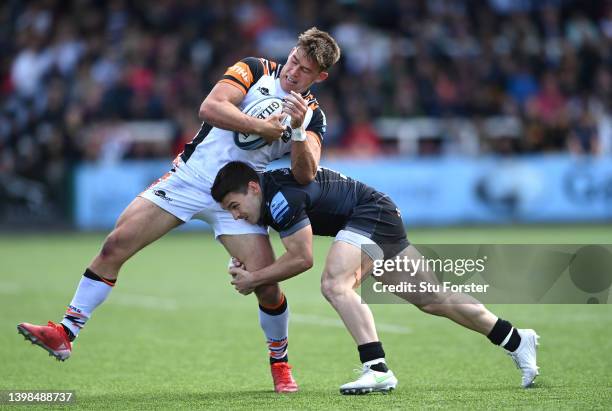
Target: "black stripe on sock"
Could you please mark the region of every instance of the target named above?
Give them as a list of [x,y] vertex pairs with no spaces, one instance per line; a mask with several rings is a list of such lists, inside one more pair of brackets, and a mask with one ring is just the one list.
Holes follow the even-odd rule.
[[71,342],[75,340],[76,336],[74,335],[70,329],[63,324],[61,324],[68,337]]
[[96,274],[88,268],[84,272],[83,276],[92,280],[102,282],[106,282],[114,284],[116,283],[116,279],[111,280],[111,279],[102,278]]
[[511,352],[513,352],[519,347],[521,340],[521,338],[516,328],[514,328],[512,332],[512,334],[509,340],[503,348]]
[[279,359],[271,357],[270,358],[270,364],[278,363],[283,362],[288,362],[288,355],[285,355],[285,356]]
[[263,305],[259,305],[259,309],[265,313],[272,316],[279,315],[283,314],[286,311],[288,306],[286,297],[283,297],[283,303],[278,307],[274,309],[267,308],[262,306]]
[[490,333],[486,336],[492,343],[496,345],[500,345],[512,330],[512,325],[511,323],[500,318],[499,317]]
[[383,349],[381,341],[377,341],[360,345],[357,347],[359,352],[360,360],[363,363],[379,358],[385,358],[385,353]]

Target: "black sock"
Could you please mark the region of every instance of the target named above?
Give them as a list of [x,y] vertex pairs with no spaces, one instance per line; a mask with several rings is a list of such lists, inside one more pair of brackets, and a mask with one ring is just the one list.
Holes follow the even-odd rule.
[[388,370],[388,368],[384,362],[380,362],[370,366],[370,369],[380,372],[387,372]]
[[63,324],[61,324],[65,331],[68,337],[71,342],[75,340],[76,336],[74,335],[70,329]]
[[500,318],[499,318],[495,324],[493,328],[487,337],[493,344],[502,346],[503,341],[507,339],[507,342],[502,347],[509,351],[513,352],[517,349],[521,342],[521,338],[516,328],[513,327],[511,323]]
[[[385,358],[385,353],[382,346],[381,342],[377,341],[360,345],[357,347],[359,352],[360,360],[363,364],[364,363],[380,358]],[[380,362],[369,367],[375,371],[384,372],[389,370],[384,362]]]

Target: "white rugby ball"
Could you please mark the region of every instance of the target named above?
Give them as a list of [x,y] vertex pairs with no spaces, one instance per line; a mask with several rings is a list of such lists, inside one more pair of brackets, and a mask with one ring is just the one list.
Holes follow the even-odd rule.
[[[265,119],[272,115],[282,113],[283,100],[277,97],[270,96],[255,101],[246,106],[243,110],[243,113],[256,118]],[[238,132],[234,132],[234,140],[236,145],[243,150],[255,150],[266,145],[266,141],[260,136],[256,134],[247,134]],[[291,120],[289,116],[287,116],[282,124],[289,125]]]

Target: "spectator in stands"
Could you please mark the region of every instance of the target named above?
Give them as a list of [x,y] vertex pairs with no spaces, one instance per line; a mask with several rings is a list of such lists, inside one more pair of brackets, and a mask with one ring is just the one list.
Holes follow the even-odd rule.
[[[483,116],[509,115],[517,117],[523,127],[517,142],[489,146],[503,152],[567,151],[606,154],[612,144],[602,144],[599,125],[612,108],[612,2],[493,0],[487,2],[418,0],[352,1],[299,0],[290,4],[271,0],[235,2],[191,1],[156,2],[115,0],[107,2],[46,0],[40,1],[3,2],[0,11],[0,172],[40,182],[48,189],[58,185],[77,161],[99,159],[106,140],[86,131],[108,122],[138,120],[168,120],[175,123],[177,139],[187,139],[197,131],[196,113],[189,114],[228,65],[243,55],[260,55],[259,48],[284,56],[295,33],[313,24],[332,32],[346,52],[337,75],[327,84],[328,130],[328,144],[338,147],[333,152],[367,155],[382,153],[376,122],[381,116],[401,118],[419,116],[479,118]],[[171,156],[175,154],[171,145],[126,147],[125,155],[134,157]]]

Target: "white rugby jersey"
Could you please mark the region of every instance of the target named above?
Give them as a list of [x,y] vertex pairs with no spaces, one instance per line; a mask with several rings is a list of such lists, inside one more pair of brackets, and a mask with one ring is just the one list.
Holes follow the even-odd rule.
[[[214,127],[204,122],[199,131],[192,141],[184,146],[184,150],[179,156],[184,164],[176,163],[182,169],[186,168],[211,186],[219,169],[231,161],[243,161],[259,172],[263,172],[270,162],[281,157],[290,152],[291,144],[291,139],[284,137],[260,148],[248,150],[241,148],[235,143],[234,136],[235,132]],[[248,57],[228,68],[220,82],[230,84],[240,89],[246,96],[239,106],[241,111],[251,103],[268,96],[283,98],[289,94],[281,88],[279,76],[283,65],[261,58]],[[307,101],[309,109],[305,118],[304,127],[307,131],[314,131],[322,141],[326,130],[326,119],[315,98],[309,90],[301,95]]]

